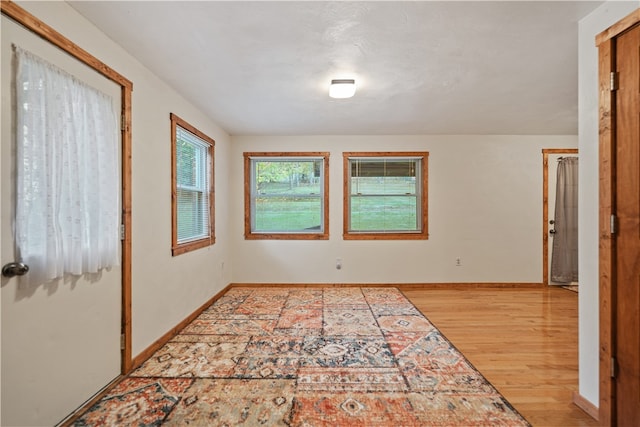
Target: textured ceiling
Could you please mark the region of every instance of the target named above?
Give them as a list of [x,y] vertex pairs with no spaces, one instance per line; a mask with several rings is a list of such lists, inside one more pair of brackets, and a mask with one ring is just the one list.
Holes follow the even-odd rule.
[[[350,134],[577,134],[578,21],[603,2],[482,1],[340,2],[151,1],[133,2],[71,1],[71,6],[233,135]],[[336,78],[355,78],[358,88],[354,98],[339,100],[328,98],[329,81]]]

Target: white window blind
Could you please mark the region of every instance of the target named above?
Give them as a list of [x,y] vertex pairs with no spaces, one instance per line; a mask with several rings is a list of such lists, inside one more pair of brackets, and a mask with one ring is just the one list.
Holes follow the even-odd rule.
[[176,161],[177,223],[177,243],[180,244],[209,237],[211,233],[210,214],[210,175],[211,161],[209,151],[210,145],[192,133],[176,125]]

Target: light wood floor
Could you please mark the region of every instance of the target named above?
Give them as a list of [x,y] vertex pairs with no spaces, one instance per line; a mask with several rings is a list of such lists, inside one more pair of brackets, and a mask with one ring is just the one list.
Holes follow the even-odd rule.
[[404,293],[425,315],[507,399],[532,425],[548,427],[598,426],[596,421],[572,403],[572,393],[578,389],[578,293],[559,288],[459,288],[449,289],[403,289]]

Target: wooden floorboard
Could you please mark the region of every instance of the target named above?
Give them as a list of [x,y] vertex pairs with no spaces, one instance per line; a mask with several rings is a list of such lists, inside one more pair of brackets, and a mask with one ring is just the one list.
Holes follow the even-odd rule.
[[492,289],[476,288],[424,289],[403,289],[404,293],[430,320],[505,397],[532,425],[543,427],[598,426],[596,421],[572,403],[573,392],[578,390],[578,293],[559,288]]

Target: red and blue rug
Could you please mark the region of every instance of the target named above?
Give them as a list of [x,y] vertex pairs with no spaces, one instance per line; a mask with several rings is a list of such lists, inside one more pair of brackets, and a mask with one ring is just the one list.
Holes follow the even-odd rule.
[[232,288],[136,370],[111,390],[76,421],[74,426],[350,426],[530,426],[527,422],[433,325],[396,288]]

